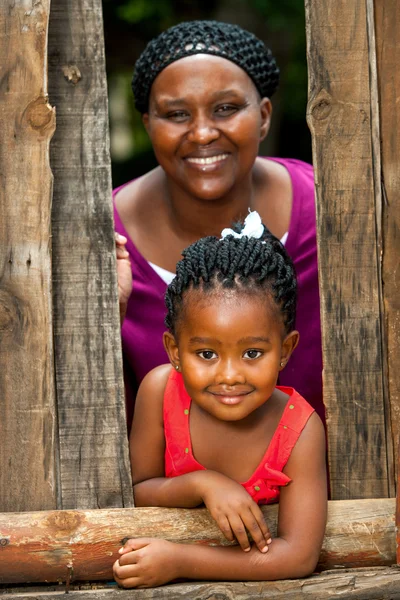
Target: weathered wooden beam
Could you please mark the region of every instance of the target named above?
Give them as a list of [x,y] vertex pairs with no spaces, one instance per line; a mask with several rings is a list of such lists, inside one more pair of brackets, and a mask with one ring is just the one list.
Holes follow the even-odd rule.
[[[69,600],[185,600],[189,599],[204,600],[244,600],[264,598],[270,600],[320,600],[330,598],[340,598],[340,600],[397,600],[400,596],[400,569],[377,567],[368,569],[346,569],[312,576],[305,579],[263,582],[190,582],[167,585],[159,588],[122,590],[100,584],[90,585],[69,586]],[[11,588],[0,592],[3,600],[31,600],[45,596],[47,600],[59,600],[61,594],[66,591],[66,586],[56,586],[37,587]]]
[[309,73],[309,100],[307,115],[312,134],[317,198],[317,218],[324,366],[324,398],[327,414],[331,490],[333,499],[384,497],[394,495],[392,475],[393,450],[385,396],[387,378],[382,321],[382,288],[380,280],[380,262],[375,201],[376,177],[375,164],[380,142],[373,144],[379,124],[379,111],[375,90],[371,87],[375,48],[371,38],[371,11],[366,12],[371,0],[306,0],[307,50]]
[[[175,542],[216,545],[228,544],[206,509],[183,509],[137,508],[133,509],[113,509],[86,511],[61,511],[26,513],[6,513],[0,515],[0,583],[44,582],[74,580],[97,580],[112,579],[112,567],[123,539],[129,537],[161,537]],[[352,567],[390,565],[396,562],[395,499],[330,502],[327,528],[318,568],[323,570],[339,567]],[[272,531],[275,536],[278,505],[262,508]]]
[[57,111],[57,127],[51,146],[51,165],[54,176],[54,196],[52,216],[53,240],[53,278],[54,336],[57,403],[59,420],[61,508],[89,509],[133,506],[126,426],[122,366],[119,310],[118,306],[111,192],[111,172],[109,151],[107,97],[101,0],[52,0],[49,30],[49,96]]
[[398,342],[400,338],[400,197],[400,181],[398,173],[400,158],[400,104],[398,100],[400,96],[400,72],[398,66],[400,62],[400,3],[396,0],[374,0],[375,16],[377,67],[380,107],[381,167],[378,182],[381,187],[382,202],[381,225],[383,242],[382,249],[382,269],[384,312],[386,332],[388,387],[395,454],[400,443],[400,346]]
[[53,357],[51,283],[51,236],[50,225],[52,190],[52,178],[49,166],[49,143],[55,128],[55,116],[47,95],[47,35],[50,1],[28,2],[20,0],[3,0],[0,4],[0,83],[1,89],[0,122],[1,139],[0,150],[0,437],[0,511],[16,511],[50,509],[57,507],[57,483],[55,471],[56,451],[57,447]]

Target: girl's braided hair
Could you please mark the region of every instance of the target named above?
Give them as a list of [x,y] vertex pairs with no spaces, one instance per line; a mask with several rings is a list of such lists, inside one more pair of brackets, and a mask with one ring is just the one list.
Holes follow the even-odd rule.
[[143,114],[147,112],[150,92],[153,83],[158,74],[170,64],[182,58],[198,54],[208,54],[224,58],[233,62],[243,69],[250,77],[262,97],[271,97],[277,88],[279,80],[279,70],[270,50],[266,47],[262,41],[253,34],[236,25],[215,21],[195,21],[183,22],[166,30],[157,37],[150,41],[136,63],[132,84],[136,109]]
[[185,293],[192,289],[200,289],[206,293],[220,287],[224,289],[235,289],[239,292],[269,294],[275,302],[282,316],[286,333],[292,331],[295,325],[297,290],[297,282],[293,263],[281,242],[264,227],[264,233],[260,239],[244,236],[239,238],[229,235],[223,239],[215,237],[206,237],[197,241],[184,250],[182,254],[183,258],[177,264],[176,276],[167,288],[165,299],[167,314],[165,321],[167,328],[175,335],[177,322],[183,307]]

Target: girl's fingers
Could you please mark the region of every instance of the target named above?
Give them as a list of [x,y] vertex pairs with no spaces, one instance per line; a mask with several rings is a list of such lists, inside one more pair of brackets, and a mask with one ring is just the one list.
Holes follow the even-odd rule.
[[251,547],[244,522],[242,520],[241,516],[236,514],[229,517],[229,522],[232,530],[241,548],[245,551],[250,551]]
[[223,534],[227,540],[233,542],[235,538],[235,537],[232,531],[228,518],[224,515],[217,520],[218,527]]
[[262,552],[267,552],[271,538],[269,530],[266,524],[261,510],[256,505],[252,510],[250,509],[243,519],[245,525],[257,547]]

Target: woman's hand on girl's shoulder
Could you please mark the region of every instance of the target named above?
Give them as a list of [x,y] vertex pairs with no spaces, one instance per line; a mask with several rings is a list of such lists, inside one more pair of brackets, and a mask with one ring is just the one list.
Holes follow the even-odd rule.
[[116,232],[115,235],[116,253],[117,263],[117,277],[121,325],[125,317],[129,298],[132,290],[132,272],[129,254],[127,250],[126,251],[127,238]]
[[251,545],[249,538],[249,534],[261,552],[267,552],[271,539],[271,535],[260,508],[241,484],[218,472],[206,470],[198,472],[199,480],[198,488],[204,503],[227,540],[232,542],[236,539],[243,551],[250,551]]

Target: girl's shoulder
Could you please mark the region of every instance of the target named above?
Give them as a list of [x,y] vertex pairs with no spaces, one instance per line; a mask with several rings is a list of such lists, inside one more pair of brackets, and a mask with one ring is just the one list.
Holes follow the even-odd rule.
[[139,387],[136,402],[137,410],[141,410],[142,405],[144,405],[146,412],[158,408],[162,409],[165,390],[172,371],[172,367],[169,363],[158,366],[150,371],[144,378]]

